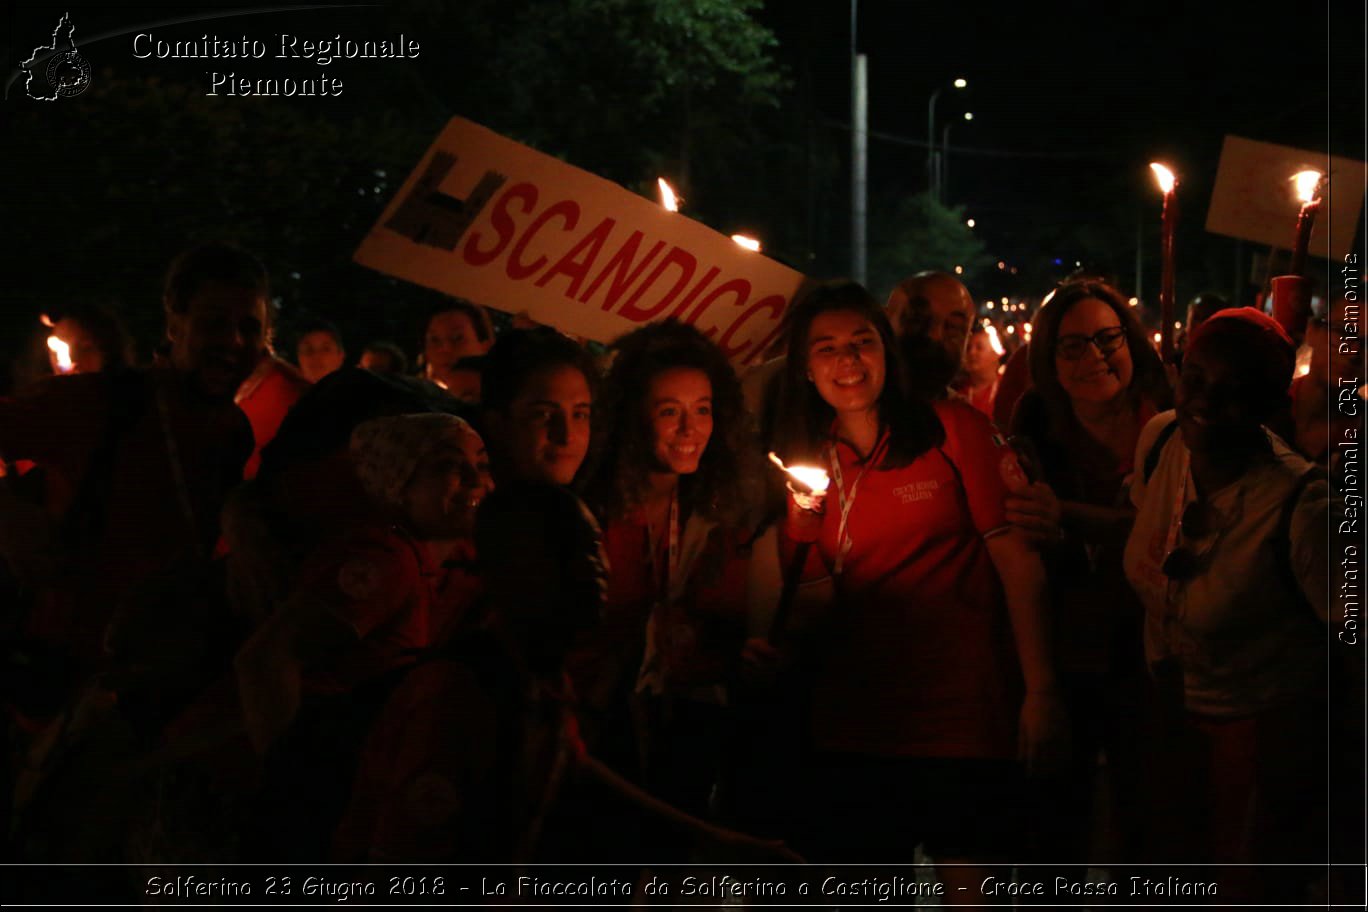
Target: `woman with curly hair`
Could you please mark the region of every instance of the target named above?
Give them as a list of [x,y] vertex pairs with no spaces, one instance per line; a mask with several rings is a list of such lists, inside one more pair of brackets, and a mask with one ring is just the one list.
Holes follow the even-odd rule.
[[687,811],[704,813],[718,771],[727,698],[725,686],[738,661],[745,632],[748,514],[759,472],[758,459],[738,380],[722,352],[696,329],[672,320],[636,329],[613,344],[616,357],[605,384],[601,410],[606,435],[604,456],[587,489],[588,499],[602,520],[611,568],[605,624],[574,662],[575,683],[589,707],[602,712],[604,748],[618,762],[630,762],[633,743],[647,784],[658,794]]

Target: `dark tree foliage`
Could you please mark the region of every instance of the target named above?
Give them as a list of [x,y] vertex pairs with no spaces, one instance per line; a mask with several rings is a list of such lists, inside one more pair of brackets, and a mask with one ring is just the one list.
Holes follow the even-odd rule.
[[[754,19],[759,0],[472,0],[458,4],[407,0],[339,30],[359,39],[402,30],[423,40],[419,58],[307,69],[347,76],[344,97],[333,99],[207,97],[205,62],[157,62],[155,78],[124,63],[128,48],[111,42],[90,53],[122,68],[98,70],[86,94],[47,105],[11,99],[6,126],[7,211],[19,214],[25,229],[11,236],[0,329],[6,360],[23,346],[40,313],[73,299],[108,302],[126,317],[145,356],[160,335],[159,280],[169,258],[192,242],[214,238],[234,240],[261,254],[271,271],[286,333],[295,313],[325,314],[340,324],[354,351],[371,338],[391,338],[410,348],[417,342],[416,321],[432,294],[352,264],[350,255],[446,120],[459,114],[602,176],[654,195],[654,176],[665,173],[691,198],[693,184],[711,188],[688,212],[730,232],[762,211],[767,194],[753,186],[756,176],[771,170],[793,180],[782,160],[802,159],[801,146],[782,138],[764,143],[759,113],[774,127],[785,80],[772,55],[776,38]],[[205,28],[161,29],[159,37],[197,37]],[[264,33],[291,27],[273,21],[248,27]],[[297,31],[318,33],[317,20],[300,18]],[[788,133],[802,137],[802,120]]]

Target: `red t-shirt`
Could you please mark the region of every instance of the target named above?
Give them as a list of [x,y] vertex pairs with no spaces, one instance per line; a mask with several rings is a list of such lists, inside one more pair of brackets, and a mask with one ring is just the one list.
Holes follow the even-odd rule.
[[1012,415],[1022,395],[1033,386],[1029,365],[1029,345],[1022,345],[1009,357],[1004,367],[995,392],[992,417],[999,427],[1006,428],[1012,426]]
[[988,418],[992,419],[994,414],[994,404],[1000,380],[995,379],[990,383],[977,388],[966,382],[957,384],[954,388],[964,399],[969,404]]
[[239,388],[235,401],[248,418],[253,432],[255,447],[244,472],[245,478],[254,478],[260,465],[261,451],[274,437],[288,412],[311,385],[296,368],[272,356],[263,359],[251,376]]
[[[297,588],[324,602],[331,614],[354,632],[359,640],[351,648],[306,671],[305,690],[319,694],[341,694],[386,672],[415,661],[418,652],[444,640],[458,627],[479,592],[478,578],[460,566],[446,566],[435,563],[426,547],[398,529],[374,527],[357,530],[338,541],[323,544],[306,562],[300,573]],[[459,564],[472,553],[469,549],[446,564]]]
[[[653,630],[655,637],[652,653],[661,661],[665,690],[676,693],[725,683],[738,659],[745,634],[746,588],[749,560],[737,531],[691,518],[681,531],[681,572],[687,575],[682,594],[660,607]],[[603,539],[610,569],[603,623],[580,644],[566,661],[579,694],[598,705],[611,691],[635,685],[646,648],[648,624],[659,600],[657,581],[652,578],[652,568],[663,568],[668,560],[668,539],[662,535],[653,561],[648,553],[650,542],[648,525],[639,514],[606,523]]]
[[[985,417],[963,402],[944,401],[933,404],[948,439],[903,468],[864,470],[850,446],[835,445],[846,492],[860,479],[849,514],[850,549],[838,580],[835,616],[814,690],[814,735],[820,749],[890,756],[970,757],[1012,757],[1015,752],[1015,723],[1019,678],[1003,591],[984,539],[1007,529],[1004,504],[1008,480],[1018,471],[1015,456]],[[835,565],[841,510],[834,473],[817,548],[828,570]]]

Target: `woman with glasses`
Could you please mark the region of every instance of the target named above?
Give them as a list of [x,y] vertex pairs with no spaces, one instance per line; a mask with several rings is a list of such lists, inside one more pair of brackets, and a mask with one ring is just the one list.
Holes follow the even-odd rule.
[[1087,860],[1099,756],[1105,756],[1114,838],[1107,855],[1118,860],[1135,855],[1139,838],[1137,716],[1145,686],[1140,644],[1140,606],[1124,577],[1120,558],[1133,515],[1124,490],[1141,428],[1171,401],[1163,369],[1139,322],[1119,291],[1101,282],[1077,280],[1058,287],[1034,317],[1035,332],[1028,354],[1033,386],[1016,405],[1012,426],[1016,442],[1036,471],[1031,485],[1008,496],[1008,518],[1030,533],[1045,562],[1050,585],[1054,652],[1073,735],[1070,763],[1058,775],[1039,782],[1030,835],[1033,860],[1080,864]]
[[1164,861],[1261,865],[1223,870],[1220,895],[1228,902],[1299,902],[1298,869],[1265,864],[1324,861],[1327,488],[1323,475],[1262,425],[1269,415],[1285,405],[1293,368],[1293,343],[1273,319],[1249,307],[1217,313],[1193,333],[1179,380],[1176,411],[1158,417],[1146,428],[1135,458],[1143,465],[1130,490],[1138,514],[1125,551],[1125,572],[1145,606],[1144,647],[1167,723],[1154,736],[1152,812]]

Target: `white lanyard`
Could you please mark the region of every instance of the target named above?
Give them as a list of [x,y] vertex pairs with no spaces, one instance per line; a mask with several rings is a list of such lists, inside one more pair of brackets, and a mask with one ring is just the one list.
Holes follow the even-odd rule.
[[845,559],[853,547],[853,540],[849,532],[849,522],[858,493],[859,484],[868,470],[878,462],[888,443],[888,434],[885,432],[855,478],[848,493],[845,490],[838,449],[835,444],[827,444],[827,457],[832,469],[832,473],[836,488],[840,513],[837,536],[837,551],[833,568],[833,575],[839,577],[843,571]]
[[648,522],[647,533],[647,557],[653,586],[657,588],[657,603],[663,606],[670,602],[670,584],[678,570],[680,559],[680,529],[678,489],[677,485],[671,497],[671,502],[668,517],[668,532],[667,561],[663,575],[656,569],[656,538],[654,529]]

